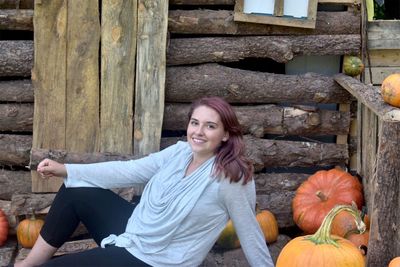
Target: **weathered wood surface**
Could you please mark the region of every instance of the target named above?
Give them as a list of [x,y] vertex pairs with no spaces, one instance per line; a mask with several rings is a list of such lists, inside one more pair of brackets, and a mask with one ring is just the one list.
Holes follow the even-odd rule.
[[266,73],[226,67],[213,63],[194,66],[172,66],[167,68],[166,93],[165,102],[191,102],[196,99],[205,96],[219,96],[224,98],[231,103],[307,103],[348,103],[354,100],[349,93],[334,81],[332,77],[321,75],[322,74],[309,73],[302,75],[289,75]]
[[[303,136],[310,135],[329,135],[348,134],[350,125],[350,112],[344,112],[329,110],[321,110],[311,106],[304,106],[284,107],[276,105],[257,105],[253,106],[238,106],[234,107],[236,113],[239,121],[245,134],[249,133],[261,138],[265,134],[292,135],[299,135]],[[165,107],[163,125],[163,130],[180,131],[186,130],[188,119],[187,115],[190,108],[190,104],[167,103]]]
[[379,89],[370,85],[366,85],[362,83],[358,80],[349,76],[342,74],[338,74],[334,76],[335,81],[355,97],[364,104],[376,114],[381,120],[391,122],[395,122],[400,121],[400,109],[392,106],[384,102],[381,96]]
[[[266,167],[277,167],[281,166],[288,167],[303,167],[328,166],[342,164],[348,159],[348,150],[347,145],[330,143],[302,142],[277,140],[261,139],[246,135],[244,139],[250,160],[252,161],[257,172]],[[39,162],[43,159],[47,157],[63,162],[82,163],[81,156],[77,153],[63,151],[32,149],[29,166],[32,170],[36,169]],[[116,153],[111,154],[107,153],[94,153],[95,157],[98,161],[106,161],[119,158],[126,160],[138,157],[131,155],[119,155]],[[166,137],[161,139],[161,147],[162,149],[185,138]],[[91,154],[83,154],[82,159],[85,160]],[[74,159],[78,161],[71,161]]]
[[[323,110],[310,106],[302,106],[284,107],[276,105],[257,105],[253,106],[236,106],[235,110],[245,134],[249,133],[261,138],[264,134],[293,135],[299,135],[303,136],[314,135],[333,135],[348,134],[350,125],[350,112],[346,112],[330,110]],[[0,131],[9,131],[32,132],[33,110],[33,104],[0,104]],[[189,104],[167,103],[164,110],[163,130],[178,131],[182,131],[186,130],[188,120],[187,116],[190,106]],[[122,150],[105,150],[102,152],[116,152],[129,154],[132,150],[127,152]]]
[[31,175],[29,171],[13,171],[1,169],[0,172],[0,199],[7,200],[11,200],[13,194],[26,193],[31,193]]
[[[67,97],[66,93],[67,81],[67,46],[66,42],[67,34],[67,2],[60,0],[54,1],[36,2],[34,17],[34,25],[35,29],[34,34],[35,57],[34,68],[32,74],[32,80],[35,90],[34,121],[33,124],[33,140],[31,146],[35,148],[47,148],[66,149],[66,121]],[[41,191],[45,188],[57,187],[59,184],[52,184],[43,182],[34,171],[32,174],[32,191]]]
[[379,132],[379,142],[377,156],[376,171],[371,179],[373,179],[371,191],[373,193],[371,207],[369,211],[371,217],[370,240],[368,246],[367,262],[368,266],[387,266],[390,260],[400,254],[400,228],[398,206],[400,202],[400,173],[399,169],[400,163],[400,151],[398,147],[400,140],[400,123],[386,122],[381,122]]
[[34,7],[34,0],[0,0],[0,8],[3,9],[33,9]]
[[0,30],[27,30],[25,31],[33,30],[33,20],[32,22],[33,14],[33,10],[28,9],[10,10],[4,10],[0,9]]
[[[68,4],[67,19],[67,43],[66,80],[67,84],[66,89],[66,105],[65,134],[65,145],[68,150],[80,152],[94,152],[97,148],[98,142],[100,99],[99,86],[99,53],[100,31],[99,0],[87,0],[85,1],[75,1]],[[42,66],[44,72],[51,72],[47,66]],[[48,34],[46,38],[53,38],[52,34]],[[48,23],[55,23],[49,20]],[[51,122],[51,116],[48,122]],[[46,135],[41,138],[47,138]],[[62,134],[59,138],[63,138]]]
[[0,131],[23,132],[32,132],[33,118],[33,104],[0,104]]
[[[371,83],[374,85],[381,85],[385,78],[392,74],[400,72],[400,63],[398,66],[392,67],[368,67],[364,70],[365,80],[367,83]],[[370,72],[370,68],[371,70],[371,75]]]
[[361,44],[361,39],[359,34],[351,35],[318,35],[296,36],[257,36],[235,37],[214,37],[192,38],[181,38],[171,39],[167,52],[167,65],[179,65],[200,63],[213,62],[232,62],[239,61],[246,58],[269,58],[280,63],[286,63],[297,56],[306,55],[334,55],[357,54],[360,52]]
[[169,15],[169,21],[168,28],[171,33],[182,34],[202,34],[233,35],[318,35],[329,34],[333,35],[338,34],[358,34],[360,31],[360,13],[351,11],[339,12],[326,12],[322,11],[317,13],[316,25],[315,29],[298,28],[252,23],[235,22],[233,19],[234,11],[230,10],[212,10],[203,9],[199,10],[170,10]]
[[291,227],[295,226],[292,215],[292,211],[291,204],[297,189],[310,175],[302,173],[259,173],[255,175],[257,197],[257,202],[260,208],[270,210],[275,216],[278,222],[279,227],[283,228],[286,227]]
[[100,151],[127,153],[131,153],[133,145],[133,116],[135,69],[136,58],[137,10],[137,1],[133,0],[127,0],[123,1],[102,1],[101,52],[101,88],[100,125],[100,136],[99,147]]
[[151,4],[144,0],[138,0],[138,23],[137,46],[137,61],[134,118],[134,141],[133,148],[134,154],[142,155],[157,151],[159,151],[164,107],[166,67],[166,53],[168,18],[168,1],[161,1],[157,4]]
[[32,84],[31,80],[27,79],[22,79],[20,80],[0,81],[0,102],[16,102],[20,103],[27,102],[34,102],[34,93]]
[[27,77],[31,75],[31,71],[33,63],[33,42],[31,41],[17,40],[19,41],[10,40],[5,41],[0,41],[0,77],[14,76],[18,76]]
[[31,147],[32,141],[32,137],[27,135],[18,135],[0,134],[0,166],[19,166],[23,167],[29,165],[29,158]]
[[372,50],[379,49],[400,49],[400,22],[397,20],[379,20],[375,21],[368,22],[368,48]]

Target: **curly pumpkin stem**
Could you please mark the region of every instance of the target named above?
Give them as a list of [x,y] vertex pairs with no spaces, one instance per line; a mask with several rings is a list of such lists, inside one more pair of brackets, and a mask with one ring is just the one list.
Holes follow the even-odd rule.
[[333,208],[325,217],[321,225],[315,234],[305,237],[316,244],[331,244],[337,247],[339,246],[334,238],[333,240],[330,233],[331,231],[332,221],[337,214],[342,211],[347,211],[354,216],[356,224],[358,230],[362,233],[366,230],[366,224],[362,221],[360,212],[357,207],[354,203],[351,205],[338,205]]

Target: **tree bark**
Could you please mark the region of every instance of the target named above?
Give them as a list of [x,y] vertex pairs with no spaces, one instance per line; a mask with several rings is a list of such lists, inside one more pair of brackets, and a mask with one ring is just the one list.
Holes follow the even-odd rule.
[[0,77],[11,76],[18,76],[27,77],[31,75],[31,71],[33,64],[33,41],[0,41]]
[[296,226],[293,219],[291,204],[297,189],[301,184],[304,181],[309,177],[309,174],[297,173],[260,173],[255,175],[257,198],[257,202],[260,208],[270,210],[275,216],[278,222],[280,228]]
[[25,9],[13,10],[1,10],[0,8],[0,30],[21,30],[32,31],[33,29],[33,10],[28,10],[30,9],[24,10]]
[[11,171],[2,169],[4,170],[0,170],[0,199],[7,200],[11,200],[13,194],[31,193],[31,175],[29,171]]
[[17,103],[26,102],[30,102],[30,103],[34,102],[34,92],[31,80],[27,79],[22,79],[24,80],[1,81],[0,82],[0,102],[19,102]]
[[231,35],[321,35],[328,34],[332,35],[349,34],[359,34],[361,22],[360,20],[361,16],[359,12],[350,11],[338,12],[327,12],[321,11],[317,13],[315,29],[288,27],[251,23],[234,22],[233,17],[235,12],[231,10],[212,10],[203,9],[199,10],[169,10],[169,22],[168,26],[171,33],[182,34],[201,34],[205,35],[209,34],[224,35],[228,34]]
[[169,47],[167,51],[167,65],[174,65],[194,64],[210,62],[232,62],[239,61],[246,58],[269,58],[280,63],[287,63],[295,57],[303,55],[336,55],[359,54],[361,45],[361,39],[359,34],[351,35],[318,35],[296,36],[257,36],[235,37],[214,37],[192,38],[181,38],[171,39]]
[[[328,110],[321,110],[311,106],[289,107],[285,107],[274,105],[259,105],[255,106],[238,106],[234,107],[236,113],[239,121],[245,134],[251,134],[260,138],[266,134],[289,135],[298,135],[302,136],[315,135],[331,135],[348,134],[350,125],[350,112],[344,112]],[[188,119],[187,115],[190,108],[190,104],[181,104],[167,103],[165,107],[163,125],[163,130],[178,131],[185,131],[187,126]]]
[[369,190],[371,206],[369,210],[371,220],[370,239],[368,247],[367,262],[368,266],[387,266],[391,259],[400,255],[400,225],[399,221],[400,217],[398,210],[400,199],[400,173],[399,169],[400,163],[400,151],[398,146],[400,139],[400,123],[391,123],[382,121],[380,124],[379,135],[379,144],[377,154],[376,171],[373,177],[367,177],[371,181]]
[[[348,158],[348,154],[347,145],[327,143],[301,142],[261,139],[246,135],[244,139],[247,149],[248,155],[255,167],[256,171],[260,171],[264,168],[273,167],[304,167],[327,166],[344,164]],[[36,170],[38,163],[45,158],[51,158],[60,162],[79,163],[100,162],[112,160],[127,160],[137,158],[137,156],[123,154],[97,153],[74,153],[61,150],[31,149],[30,166],[30,170]],[[165,148],[185,138],[168,137],[161,140],[161,149]]]
[[32,132],[33,120],[33,104],[0,104],[0,131],[23,132]]
[[0,8],[3,9],[33,9],[34,7],[34,0],[0,0]]
[[0,134],[0,166],[17,166],[24,167],[29,164],[29,157],[32,144],[32,136],[24,135],[16,135]]
[[203,64],[195,66],[189,66],[171,67],[167,68],[166,91],[165,102],[191,102],[195,99],[205,96],[219,96],[224,98],[231,103],[279,103],[283,102],[296,103],[350,103],[353,99],[349,93],[340,86],[330,77],[319,74],[309,73],[302,75],[289,75],[265,73],[253,71],[230,68],[215,64]]

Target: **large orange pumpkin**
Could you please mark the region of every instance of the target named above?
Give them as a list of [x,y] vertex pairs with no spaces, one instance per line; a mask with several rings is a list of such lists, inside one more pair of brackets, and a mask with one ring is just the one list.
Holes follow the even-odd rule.
[[365,260],[360,250],[355,247],[350,241],[341,237],[330,235],[330,229],[332,220],[337,213],[343,210],[348,210],[356,219],[358,227],[362,232],[365,228],[365,224],[361,220],[357,207],[353,207],[348,205],[337,205],[325,217],[320,227],[315,234],[297,237],[291,240],[281,251],[277,260],[276,267],[307,266],[341,267],[345,266],[358,267],[365,267]]
[[381,94],[384,101],[389,104],[396,107],[400,107],[400,73],[396,73],[390,75],[386,77],[382,83],[381,88]]
[[[256,214],[257,212],[256,218],[264,235],[265,239],[267,243],[272,243],[276,241],[278,237],[279,233],[277,220],[274,215],[270,211],[266,210],[260,210],[257,205],[256,210]],[[218,247],[227,249],[231,249],[240,247],[240,243],[232,222],[230,219],[223,231],[220,235],[216,243]]]
[[6,241],[8,237],[9,224],[6,216],[4,212],[0,209],[0,246],[2,246]]
[[292,202],[293,218],[298,227],[303,230],[306,234],[312,234],[319,228],[324,218],[333,207],[340,204],[350,204],[354,201],[360,209],[363,204],[363,198],[362,185],[358,179],[350,174],[338,168],[335,168],[327,171],[325,170],[319,171],[312,175],[305,181],[302,183],[296,191],[295,196]]
[[400,267],[400,256],[398,257],[396,257],[391,260],[388,266],[389,267]]
[[41,219],[36,218],[36,217],[33,211],[31,211],[31,213],[30,218],[27,218],[23,220],[18,224],[17,229],[17,238],[19,243],[25,248],[32,248],[36,241],[40,233],[40,231],[44,223],[45,222]]

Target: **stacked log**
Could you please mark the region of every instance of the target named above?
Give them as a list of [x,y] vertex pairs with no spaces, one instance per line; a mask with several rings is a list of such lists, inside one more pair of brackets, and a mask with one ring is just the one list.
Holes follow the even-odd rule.
[[[270,73],[255,69],[241,68],[241,62],[247,59],[267,59],[279,64],[284,64],[300,56],[309,55],[313,56],[358,54],[361,46],[360,30],[361,16],[358,8],[349,8],[343,11],[317,11],[316,29],[306,29],[238,22],[233,21],[233,10],[234,0],[170,0],[169,24],[168,29],[170,38],[167,47],[166,89],[162,147],[166,147],[180,139],[185,131],[190,102],[202,96],[215,95],[220,96],[233,104],[244,132],[248,153],[256,169],[257,200],[262,209],[269,209],[276,215],[281,232],[295,227],[290,204],[297,188],[315,169],[329,168],[336,165],[347,165],[349,158],[349,148],[347,143],[320,141],[322,137],[348,136],[351,120],[350,111],[323,109],[319,104],[350,104],[355,99],[329,76],[313,73],[290,75]],[[30,78],[34,57],[34,40],[0,40],[0,166],[4,169],[0,174],[0,207],[6,210],[15,227],[17,217],[25,215],[28,205],[45,214],[51,204],[54,194],[31,194],[29,169],[35,169],[39,160],[48,157],[65,162],[89,162],[135,158],[131,155],[103,154],[76,154],[65,151],[49,151],[31,150],[34,92]],[[33,31],[33,0],[2,0],[0,4],[0,30],[12,30]],[[203,266],[230,265],[229,260],[243,258],[241,250],[221,253],[212,251]],[[289,238],[281,235],[278,243],[269,246],[275,258]],[[81,249],[92,245],[90,241],[77,245]],[[66,253],[77,250],[72,244]],[[11,250],[8,243],[7,254]]]

